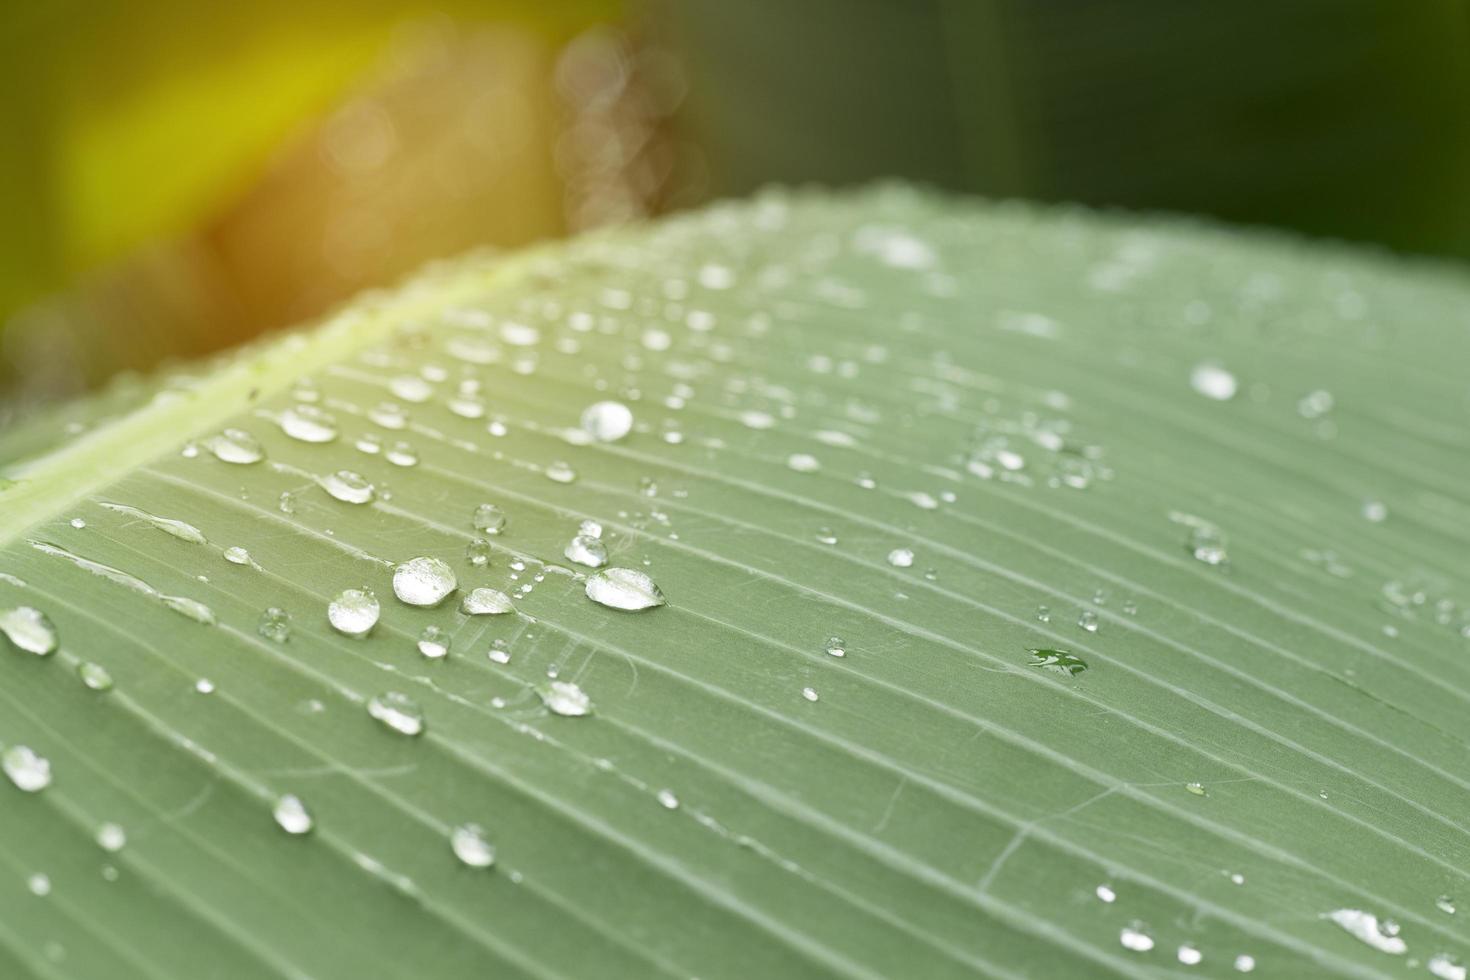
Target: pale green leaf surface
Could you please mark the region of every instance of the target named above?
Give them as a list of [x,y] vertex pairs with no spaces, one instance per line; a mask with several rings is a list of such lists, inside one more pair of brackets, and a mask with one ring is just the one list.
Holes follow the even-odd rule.
[[[29,745],[51,760],[54,782],[36,794],[0,786],[0,975],[45,977],[964,976],[1233,975],[1243,954],[1263,977],[1420,975],[1438,953],[1470,958],[1470,912],[1441,910],[1438,896],[1470,896],[1470,683],[1466,391],[1470,287],[1457,271],[1204,227],[956,200],[889,188],[846,197],[772,195],[504,260],[452,263],[392,295],[368,298],[315,332],[257,349],[17,470],[0,499],[0,610],[35,605],[56,624],[61,649],[50,658],[3,650],[0,743]],[[669,603],[635,614],[593,604],[563,550],[583,519],[601,522],[612,565],[647,571]],[[394,599],[391,565],[419,555],[453,564],[461,590],[432,610]],[[300,395],[305,374],[341,431],[330,444],[293,441],[270,420]],[[585,406],[608,397],[632,406],[636,430],[614,444],[567,441]],[[331,630],[327,601],[359,586],[377,593],[383,617],[365,640]],[[1375,950],[1323,916],[1342,908],[1397,920],[1406,953]],[[398,432],[369,418],[399,376],[428,376],[430,394]],[[212,609],[213,626],[56,555],[57,547]],[[387,690],[416,698],[428,723],[417,739],[388,731],[364,707]],[[475,506],[492,501],[509,516],[487,568],[467,561]],[[253,466],[221,463],[206,441],[227,424],[252,431],[267,455]],[[481,823],[498,853],[491,870],[461,865],[448,837],[463,822]],[[365,506],[336,501],[313,481],[341,468],[363,473],[378,490]],[[592,698],[588,717],[551,714],[538,693],[553,672]],[[1219,526],[1229,563],[1196,561],[1182,514]],[[1193,391],[1190,372],[1207,361],[1228,367],[1240,389],[1226,402]],[[515,615],[465,617],[458,600],[479,585],[511,593]],[[316,821],[312,833],[290,837],[271,818],[282,793],[299,795]],[[413,445],[412,467],[354,448],[364,433]],[[1065,650],[1088,665],[1076,675],[1032,668],[1031,649]],[[487,415],[468,419],[448,407],[462,380],[479,380]],[[453,637],[446,661],[425,660],[414,641],[432,623]],[[265,608],[291,613],[287,643],[256,632]],[[137,511],[197,526],[207,544],[164,533]],[[104,665],[115,687],[91,691],[75,675],[79,661]],[[107,820],[128,832],[117,854],[93,842]],[[538,328],[534,346],[505,343],[507,322]],[[1139,952],[1119,940],[1134,921],[1155,945]],[[562,460],[578,474],[566,484],[546,476]]]

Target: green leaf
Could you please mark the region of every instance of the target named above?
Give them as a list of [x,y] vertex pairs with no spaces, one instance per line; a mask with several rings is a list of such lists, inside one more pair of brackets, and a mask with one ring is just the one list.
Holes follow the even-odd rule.
[[1167,220],[1135,221],[882,189],[845,197],[774,194],[502,260],[465,259],[347,309],[316,330],[257,348],[11,472],[0,497],[1,625],[0,740],[14,785],[0,785],[0,972],[7,976],[1082,976],[1164,974],[1386,977],[1467,957],[1470,854],[1470,584],[1467,580],[1469,289],[1461,271]]

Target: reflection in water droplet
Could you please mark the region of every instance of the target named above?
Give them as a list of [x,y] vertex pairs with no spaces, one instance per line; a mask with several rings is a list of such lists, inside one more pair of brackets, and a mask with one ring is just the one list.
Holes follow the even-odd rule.
[[14,646],[23,651],[40,656],[50,655],[57,649],[59,641],[57,631],[47,616],[39,610],[28,606],[20,606],[0,612],[0,630]]
[[590,713],[592,705],[589,696],[575,683],[554,680],[548,682],[538,690],[544,704],[550,711],[560,716],[573,717],[585,716]]
[[588,406],[583,412],[580,419],[581,428],[594,439],[601,442],[613,442],[626,437],[633,427],[634,418],[630,409],[624,404],[614,401],[601,401]]
[[487,868],[493,865],[495,858],[495,850],[482,827],[474,823],[466,823],[453,828],[450,837],[452,851],[464,865],[474,868]]
[[305,834],[312,830],[314,823],[312,816],[302,801],[294,794],[284,794],[278,798],[273,809],[273,816],[277,824],[288,833],[294,835]]
[[26,792],[37,792],[50,785],[52,778],[50,761],[27,746],[14,744],[0,753],[0,766],[16,787]]
[[396,597],[407,604],[418,606],[433,606],[438,604],[457,588],[457,581],[454,571],[448,563],[440,559],[431,557],[417,557],[396,566],[393,575],[393,586]]
[[329,604],[328,611],[329,622],[337,631],[349,636],[358,637],[366,635],[378,621],[380,610],[379,602],[370,590],[362,589],[349,589],[343,591]]
[[425,727],[424,713],[418,703],[411,698],[399,692],[386,692],[368,699],[367,706],[368,714],[390,729],[403,735],[416,736],[422,733]]
[[339,470],[320,479],[320,484],[325,491],[336,500],[346,503],[358,505],[371,502],[375,496],[375,489],[372,483],[360,474],[346,469]]
[[450,642],[449,635],[441,627],[434,625],[427,625],[421,633],[417,643],[417,648],[424,657],[431,659],[440,659],[446,656],[449,650]]
[[460,611],[468,615],[500,615],[515,612],[511,598],[503,592],[485,587],[473,589],[462,601]]
[[472,523],[475,529],[487,535],[499,535],[504,529],[507,522],[506,516],[501,508],[491,503],[482,503],[476,509],[472,518]]
[[291,631],[289,614],[277,607],[269,607],[262,613],[258,623],[257,629],[258,635],[277,643],[284,643],[289,639]]
[[1029,665],[1038,669],[1073,677],[1089,668],[1085,661],[1064,650],[1040,648],[1029,650],[1032,659]]
[[608,556],[606,546],[599,538],[578,534],[572,538],[564,550],[564,556],[571,561],[592,568],[599,568],[607,564]]
[[592,600],[610,608],[629,611],[641,610],[664,605],[665,601],[660,589],[646,573],[633,569],[614,567],[598,571],[588,577],[585,588],[586,595]]
[[235,428],[228,428],[208,441],[209,449],[216,458],[224,462],[234,464],[253,464],[264,458],[264,452],[259,442],[248,432]]
[[113,679],[109,672],[99,664],[89,661],[83,661],[77,665],[77,675],[86,687],[95,691],[109,691],[113,686]]

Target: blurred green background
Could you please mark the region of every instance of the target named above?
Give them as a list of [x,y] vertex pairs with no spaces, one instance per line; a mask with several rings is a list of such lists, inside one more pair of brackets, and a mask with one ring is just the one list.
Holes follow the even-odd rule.
[[1300,0],[1218,3],[979,0],[590,0],[552,4],[507,0],[266,0],[253,4],[63,2],[9,6],[0,17],[0,116],[7,147],[0,159],[0,427],[14,428],[66,397],[112,385],[103,401],[125,402],[138,375],[316,315],[365,287],[390,284],[427,260],[478,246],[509,247],[741,194],[770,182],[842,185],[895,176],[987,195],[1198,213],[1460,259],[1470,258],[1470,0]]

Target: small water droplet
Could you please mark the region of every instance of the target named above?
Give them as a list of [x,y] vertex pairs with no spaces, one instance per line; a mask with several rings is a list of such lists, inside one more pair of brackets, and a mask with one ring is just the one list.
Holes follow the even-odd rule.
[[1230,881],[1236,886],[1244,885],[1246,879],[1244,875],[1238,872],[1236,873],[1231,873],[1229,876]]
[[1394,955],[1401,955],[1407,951],[1407,943],[1397,935],[1397,929],[1390,920],[1380,921],[1375,915],[1361,910],[1343,908],[1327,913],[1326,917],[1355,938],[1377,950]]
[[1152,950],[1155,944],[1154,940],[1142,923],[1134,921],[1120,931],[1120,943],[1126,949],[1137,952],[1146,952]]
[[403,375],[391,379],[389,383],[389,389],[392,394],[403,401],[413,403],[424,403],[433,395],[433,388],[427,381],[420,377],[412,375]]
[[563,461],[557,461],[548,465],[545,470],[545,475],[554,482],[565,484],[569,484],[575,481],[577,477],[576,471],[567,463]]
[[1051,618],[1051,614],[1048,606],[1044,605],[1038,605],[1036,613],[1036,619],[1043,623],[1049,623]]
[[449,636],[445,630],[435,625],[427,625],[421,633],[417,643],[417,648],[424,657],[431,659],[441,659],[446,656],[449,650],[450,642]]
[[1470,972],[1456,957],[1447,953],[1439,953],[1430,957],[1426,965],[1429,972],[1439,980],[1466,980]]
[[503,639],[497,638],[492,642],[487,654],[488,658],[495,663],[506,664],[510,662],[510,655],[508,647],[506,643]]
[[313,829],[314,821],[309,811],[301,800],[293,794],[284,794],[277,799],[273,809],[273,816],[277,824],[286,832],[293,835],[304,835]]
[[283,432],[290,438],[307,443],[325,443],[335,440],[338,435],[337,423],[333,416],[313,405],[307,404],[299,404],[286,409],[277,420]]
[[475,529],[485,534],[493,536],[502,533],[508,520],[502,509],[493,503],[482,503],[476,509],[472,517],[472,524]]
[[320,484],[325,491],[336,500],[346,503],[357,505],[369,503],[374,499],[376,494],[374,485],[363,476],[352,470],[339,470],[320,479]]
[[425,721],[422,709],[415,700],[399,692],[386,692],[368,699],[367,706],[368,714],[390,729],[403,735],[416,736],[425,730]]
[[195,684],[195,689],[197,693],[208,695],[214,693],[216,688],[213,682],[206,678],[199,678]]
[[1067,676],[1074,676],[1088,669],[1086,662],[1067,651],[1056,649],[1037,648],[1029,650],[1032,659],[1029,665],[1042,670]]
[[223,557],[228,561],[234,564],[245,565],[251,563],[251,558],[247,549],[239,546],[233,546],[223,550]]
[[573,717],[585,716],[590,713],[592,705],[589,697],[576,683],[552,680],[537,690],[548,710],[560,716]]
[[819,694],[813,687],[804,687],[802,690],[802,697],[809,702],[817,702],[819,699]]
[[659,804],[666,809],[673,810],[678,808],[680,804],[678,797],[670,790],[665,788],[659,790],[656,795]]
[[1457,908],[1455,901],[1451,896],[1446,895],[1442,895],[1436,898],[1435,903],[1436,907],[1442,912],[1446,914],[1452,915],[1456,914]]
[[844,640],[840,637],[835,635],[828,638],[825,648],[826,653],[831,656],[838,658],[844,658],[846,655],[846,645]]
[[40,871],[29,876],[27,883],[29,890],[35,895],[39,897],[44,897],[50,894],[52,887],[50,877]]
[[819,471],[821,467],[820,461],[815,456],[805,453],[793,453],[787,457],[787,465],[791,470],[801,473],[811,473]]
[[129,505],[110,502],[99,502],[102,508],[146,521],[153,527],[170,535],[193,544],[206,544],[207,540],[204,534],[196,527],[183,521],[159,516]]
[[1210,363],[1201,363],[1192,370],[1190,377],[1191,387],[1198,393],[1213,400],[1226,401],[1234,397],[1238,389],[1238,381],[1232,373],[1221,365]]
[[1186,791],[1194,795],[1203,797],[1207,795],[1206,789],[1203,784],[1199,782],[1191,781],[1183,785]]
[[1367,520],[1374,523],[1381,523],[1386,519],[1388,512],[1386,505],[1382,501],[1376,500],[1368,500],[1363,503],[1362,510],[1362,516]]
[[511,613],[515,611],[511,598],[501,591],[485,587],[480,587],[472,590],[461,603],[460,611],[467,615],[501,615]]
[[401,467],[409,467],[416,466],[419,461],[418,453],[410,443],[399,441],[393,444],[385,454],[385,458],[390,464]]
[[375,424],[387,429],[395,431],[402,430],[408,423],[408,413],[402,406],[392,402],[381,402],[369,411],[369,419]]
[[488,540],[481,538],[475,538],[466,545],[465,555],[467,560],[473,567],[485,567],[489,565],[493,554],[493,548]]
[[393,589],[397,598],[408,604],[416,606],[436,606],[458,587],[454,571],[448,563],[440,559],[431,557],[417,557],[396,566],[393,575]]
[[601,442],[613,442],[621,439],[628,435],[633,426],[634,419],[632,411],[623,403],[614,401],[601,401],[588,406],[583,412],[580,419],[581,428],[594,439]]
[[50,761],[25,745],[13,745],[0,754],[0,766],[16,787],[26,792],[37,792],[50,785],[52,778]]
[[264,451],[259,442],[248,432],[235,428],[228,428],[208,441],[209,449],[216,458],[226,463],[245,465],[256,463],[264,458]]
[[649,576],[641,571],[633,569],[614,567],[598,571],[588,577],[585,588],[586,595],[592,600],[610,608],[628,611],[641,610],[665,605],[665,599],[659,588]]
[[495,848],[489,841],[483,828],[476,823],[466,823],[455,827],[451,832],[450,841],[453,852],[464,865],[474,868],[489,868],[495,863]]
[[571,539],[564,551],[564,556],[575,563],[594,568],[600,568],[608,562],[607,546],[598,538],[579,533]]
[[57,631],[47,616],[39,610],[29,606],[20,606],[0,612],[0,630],[14,646],[23,651],[40,656],[50,655],[57,649],[59,641]]
[[1116,892],[1109,884],[1100,884],[1095,888],[1095,893],[1098,898],[1105,903],[1110,904],[1116,901]]
[[368,589],[349,589],[342,591],[328,606],[328,617],[330,624],[339,632],[352,637],[365,636],[377,623],[380,612],[380,605],[374,594]]
[[87,525],[85,520],[80,517],[74,517],[69,522],[70,526],[78,530],[85,529]]
[[277,643],[284,643],[289,639],[291,631],[289,614],[277,607],[269,607],[262,613],[258,622],[257,633],[263,637]]
[[119,824],[111,822],[105,822],[98,827],[95,837],[96,842],[103,850],[113,853],[121,851],[126,844],[126,834],[124,830]]
[[278,507],[281,512],[289,515],[295,513],[295,496],[293,492],[288,490],[281,493],[279,497]]
[[1090,609],[1083,609],[1079,614],[1077,626],[1089,632],[1097,632],[1100,624],[1098,616],[1096,612]]
[[1238,972],[1245,973],[1250,973],[1255,969],[1256,961],[1254,957],[1248,954],[1239,954],[1233,962],[1234,969]]
[[911,549],[905,548],[897,548],[890,551],[887,557],[888,563],[892,566],[902,568],[907,568],[912,566],[914,559],[914,553]]
[[86,687],[95,691],[109,691],[113,686],[113,678],[107,670],[99,664],[89,661],[83,661],[77,665],[77,675]]
[[1196,947],[1187,943],[1179,946],[1177,952],[1178,961],[1182,964],[1187,965],[1197,965],[1202,961],[1203,957],[1201,951]]

